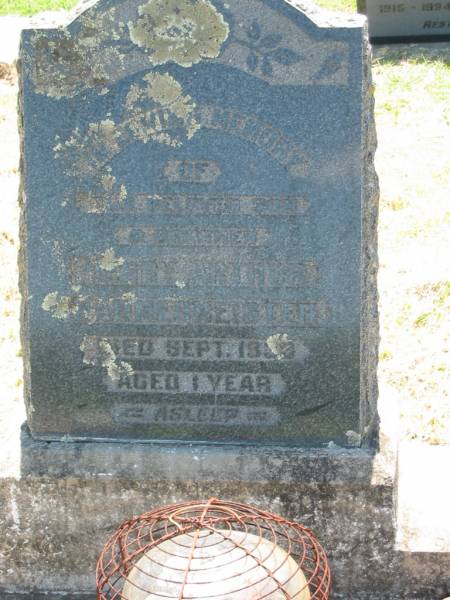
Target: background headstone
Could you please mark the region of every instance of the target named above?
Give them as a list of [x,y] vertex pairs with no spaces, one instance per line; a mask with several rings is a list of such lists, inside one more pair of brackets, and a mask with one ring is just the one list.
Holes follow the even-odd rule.
[[371,97],[367,78],[363,19],[357,14],[337,26],[307,17],[293,2],[250,0],[129,0],[97,3],[64,29],[24,31],[21,55],[23,129],[24,269],[26,371],[29,425],[34,436],[47,439],[144,439],[269,442],[303,445],[360,443],[360,420],[365,428],[373,417],[373,404],[368,409],[370,354],[376,354],[374,292],[376,189],[372,168]]
[[434,1],[416,0],[387,1],[381,0],[358,0],[358,11],[368,16],[369,32],[371,40],[390,38],[437,38],[437,40],[445,38],[450,39],[450,2],[447,0],[439,2]]

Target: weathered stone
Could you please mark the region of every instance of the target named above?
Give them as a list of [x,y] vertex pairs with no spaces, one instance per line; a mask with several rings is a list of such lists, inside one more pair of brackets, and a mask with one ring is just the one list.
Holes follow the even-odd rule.
[[374,141],[368,59],[363,18],[357,15],[332,19],[301,3],[270,0],[125,0],[93,5],[66,28],[23,32],[21,60],[23,128],[24,276],[22,290],[25,297],[24,339],[27,380],[28,421],[34,437],[46,439],[166,439],[318,445],[357,445],[376,431],[376,234],[377,188],[373,167]]
[[247,502],[301,522],[313,528],[330,557],[333,571],[333,598],[339,600],[434,600],[448,596],[449,555],[396,552],[394,544],[395,532],[392,519],[392,487],[389,483],[329,485],[296,483],[280,485],[276,480],[280,468],[274,466],[267,474],[267,480],[258,482],[216,481],[213,477],[194,482],[181,478],[176,481],[135,481],[125,478],[72,478],[24,477],[20,480],[3,480],[0,490],[0,521],[2,529],[1,547],[5,565],[2,569],[1,585],[7,598],[6,592],[29,590],[53,592],[52,600],[62,600],[64,591],[71,599],[82,593],[94,600],[94,580],[95,564],[102,545],[123,520],[163,504],[184,500],[217,497]]
[[358,5],[359,12],[367,14],[369,25],[370,38],[375,41],[387,38],[409,38],[432,37],[437,39],[450,36],[450,4],[447,0],[442,2],[407,0],[400,1],[396,0],[389,1],[381,0],[359,0]]

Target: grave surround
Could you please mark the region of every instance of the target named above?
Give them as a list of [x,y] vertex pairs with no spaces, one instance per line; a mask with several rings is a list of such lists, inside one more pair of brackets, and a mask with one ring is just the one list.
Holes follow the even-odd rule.
[[[447,596],[448,554],[398,552],[394,522],[395,440],[378,440],[376,363],[378,350],[376,227],[378,190],[373,161],[376,146],[368,38],[364,17],[323,13],[308,3],[261,0],[176,2],[184,19],[157,24],[157,36],[151,30],[154,8],[175,7],[175,2],[112,1],[80,6],[75,20],[64,29],[25,31],[21,48],[22,224],[21,284],[23,297],[23,338],[28,414],[14,471],[1,475],[0,518],[3,529],[0,596],[14,600],[94,599],[94,565],[102,544],[124,519],[163,504],[216,497],[250,503],[311,527],[330,556],[333,572],[333,597],[339,600],[433,600]],[[207,373],[218,376],[213,405],[235,413],[214,414]],[[170,405],[198,412],[169,413],[169,424],[153,411]],[[206,37],[189,46],[199,15],[204,21]],[[206,311],[182,308],[194,302],[211,303]],[[302,302],[321,310],[293,310]],[[298,320],[278,328],[280,317]],[[165,310],[150,309],[157,300]]]

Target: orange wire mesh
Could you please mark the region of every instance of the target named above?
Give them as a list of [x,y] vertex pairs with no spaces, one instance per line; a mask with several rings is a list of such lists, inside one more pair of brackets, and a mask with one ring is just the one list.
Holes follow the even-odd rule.
[[[227,590],[225,596],[221,593],[217,594],[217,598],[245,597],[254,600],[281,598],[291,600],[307,597],[313,600],[325,600],[329,599],[331,578],[328,558],[310,529],[271,513],[241,503],[225,502],[213,498],[206,502],[188,502],[161,507],[124,522],[105,545],[98,560],[96,576],[97,588],[97,600],[130,600],[130,590],[136,590],[138,598],[188,600],[213,600],[215,595],[211,595],[211,584]],[[213,567],[219,560],[222,565],[229,561],[231,566],[245,564],[249,570],[254,569],[254,576],[264,570],[264,576],[269,577],[274,586],[271,592],[256,596],[254,582],[243,585],[243,576],[249,573],[236,572],[234,577],[221,578],[222,570]],[[167,548],[167,540],[171,540],[169,559],[183,560],[185,564],[173,581],[169,580],[155,550]],[[202,569],[193,569],[195,554],[203,531],[213,540],[208,548],[213,557],[210,567],[200,562]],[[282,563],[271,569],[267,560],[277,547],[282,549],[283,563],[295,561],[296,572],[289,571],[284,580],[279,574],[286,573]],[[190,575],[201,577],[206,595],[188,593]],[[300,571],[310,596],[302,596],[302,589],[291,590],[296,574]],[[240,557],[247,555],[251,557],[250,562],[239,563],[236,559],[236,548]],[[173,590],[176,583],[176,594],[168,590]],[[137,573],[141,579],[131,577]]]

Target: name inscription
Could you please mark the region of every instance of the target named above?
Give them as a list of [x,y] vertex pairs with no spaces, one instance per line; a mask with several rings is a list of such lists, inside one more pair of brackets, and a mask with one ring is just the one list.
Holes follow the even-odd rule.
[[197,246],[264,246],[270,243],[272,236],[270,230],[263,228],[250,229],[246,228],[203,228],[191,226],[187,227],[172,226],[163,228],[142,226],[144,227],[121,227],[116,229],[114,233],[115,240],[119,245],[170,246],[168,247]]
[[160,256],[148,258],[131,257],[124,259],[122,263],[112,270],[105,270],[104,265],[94,256],[75,257],[70,261],[69,270],[72,285],[99,286],[172,287],[184,287],[189,284],[194,285],[196,289],[216,287],[264,289],[275,288],[303,288],[318,279],[318,266],[312,261],[300,262],[243,260],[238,258],[234,259],[223,256],[212,259],[207,255],[197,255],[193,256]]
[[115,208],[116,212],[128,212],[147,213],[153,215],[173,215],[177,216],[192,215],[222,215],[273,216],[277,217],[302,215],[308,211],[310,204],[305,198],[297,196],[270,197],[266,196],[239,196],[220,193],[215,194],[171,195],[157,195],[139,194],[135,196],[131,203]]
[[86,300],[84,313],[89,322],[95,322],[99,324],[162,324],[185,325],[197,324],[223,326],[236,325],[240,326],[259,325],[314,328],[326,325],[331,311],[324,301],[274,301],[267,299],[256,301],[247,301],[195,300],[175,298],[151,299],[136,299],[131,302],[122,298],[101,298],[91,297]]

